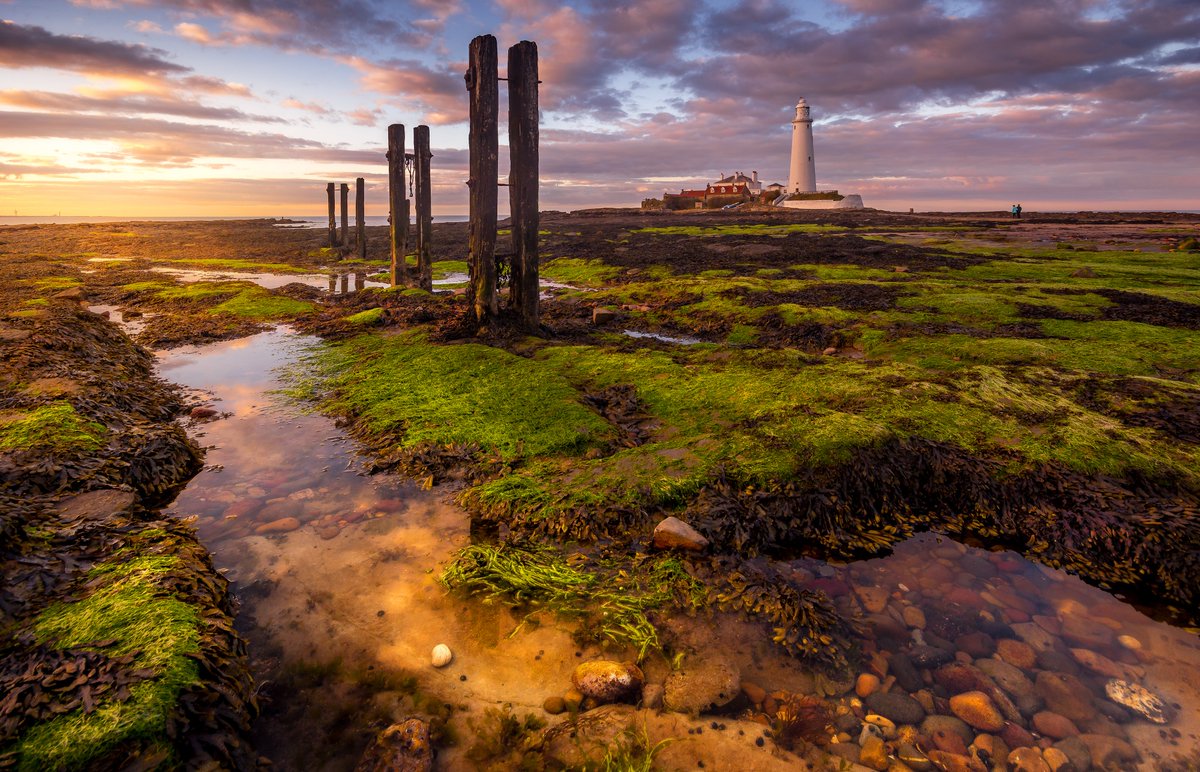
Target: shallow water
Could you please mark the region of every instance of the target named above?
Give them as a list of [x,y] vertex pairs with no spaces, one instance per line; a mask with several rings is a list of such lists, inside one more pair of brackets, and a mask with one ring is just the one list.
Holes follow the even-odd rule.
[[[521,621],[509,610],[448,596],[435,580],[443,562],[469,539],[467,514],[436,492],[423,491],[390,476],[365,477],[351,441],[327,417],[308,413],[270,393],[281,385],[276,367],[295,364],[314,340],[282,329],[239,340],[161,353],[161,375],[209,395],[213,408],[229,416],[191,427],[195,437],[209,448],[206,467],[170,507],[178,516],[195,516],[198,530],[243,603],[238,624],[250,640],[252,664],[266,699],[255,734],[256,748],[284,768],[351,770],[372,732],[408,715],[429,713],[430,705],[450,706],[447,722],[461,743],[441,750],[439,768],[472,768],[462,754],[482,709],[506,703],[541,716],[543,699],[564,692],[575,664],[601,653],[572,643],[569,627],[544,616],[509,638]],[[958,660],[993,674],[1029,726],[1034,712],[1069,712],[1073,732],[1128,741],[1141,752],[1143,764],[1199,748],[1200,648],[1194,635],[1152,620],[1105,592],[1009,552],[984,552],[932,534],[902,541],[888,557],[839,565],[804,558],[787,564],[795,584],[822,590],[863,622],[865,667],[876,667],[887,689],[914,693],[937,713],[948,713],[943,673],[935,666],[914,668],[916,683],[895,682],[904,659]],[[747,681],[771,691],[813,693],[829,686],[771,643],[768,628],[755,621],[704,615],[664,620],[663,629],[691,667],[727,658]],[[709,734],[683,737],[662,756],[666,768],[718,767],[736,737]],[[1143,686],[1164,699],[1172,719],[1160,726],[1116,707],[1105,695],[1105,682],[1115,676]],[[429,666],[430,651],[436,643],[448,643],[456,657],[445,670]],[[1075,691],[1065,696],[1042,682],[1063,676]],[[660,681],[669,666],[647,662],[647,675]],[[830,699],[849,707],[854,691]]]
[[621,332],[625,336],[637,339],[650,339],[662,342],[680,345],[693,345],[703,342],[699,339],[686,336],[670,336],[657,333],[638,331],[626,329]]

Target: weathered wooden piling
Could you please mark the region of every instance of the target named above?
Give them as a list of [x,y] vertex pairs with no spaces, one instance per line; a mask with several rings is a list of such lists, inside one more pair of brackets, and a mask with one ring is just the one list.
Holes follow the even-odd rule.
[[428,291],[432,290],[431,233],[432,218],[431,203],[430,162],[431,157],[429,127],[424,124],[414,128],[414,160],[413,173],[415,190],[417,279],[419,287]]
[[466,87],[470,95],[469,124],[469,255],[468,260],[470,277],[468,296],[477,322],[484,323],[494,319],[498,313],[495,254],[497,210],[498,138],[498,97],[497,42],[493,35],[483,35],[472,39],[469,49],[469,65],[465,75]]
[[539,229],[538,194],[539,178],[538,63],[536,42],[521,41],[508,50],[509,134],[510,164],[509,189],[513,253],[510,259],[510,306],[526,330],[533,332],[539,329],[538,235]]
[[348,193],[349,187],[347,183],[340,183],[340,190],[341,220],[341,231],[339,245],[344,247],[349,245],[348,220]]
[[388,147],[387,156],[389,171],[389,208],[391,260],[391,286],[399,286],[407,284],[408,276],[407,266],[405,258],[409,221],[405,188],[405,127],[400,124],[393,124],[388,127]]
[[366,258],[365,210],[365,179],[360,177],[356,179],[356,247],[358,256],[361,260]]
[[331,182],[327,184],[328,214],[329,248],[337,247],[336,217],[335,204],[335,184]]

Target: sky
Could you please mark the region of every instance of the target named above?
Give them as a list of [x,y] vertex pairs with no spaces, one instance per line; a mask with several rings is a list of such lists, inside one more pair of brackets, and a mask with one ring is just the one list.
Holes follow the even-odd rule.
[[[367,181],[367,214],[386,214],[386,132],[390,124],[430,125],[434,214],[467,212],[467,95],[463,81],[469,42],[477,34],[497,35],[503,76],[508,46],[525,39],[538,44],[541,85],[541,209],[569,210],[597,206],[627,206],[740,171],[786,185],[794,104],[802,95],[812,107],[818,188],[861,194],[867,206],[895,210],[996,210],[1020,201],[1026,210],[1200,209],[1200,3],[1195,0],[612,0],[0,0],[0,215],[274,216],[323,214],[326,182]],[[501,175],[506,173],[504,83],[501,84]]]

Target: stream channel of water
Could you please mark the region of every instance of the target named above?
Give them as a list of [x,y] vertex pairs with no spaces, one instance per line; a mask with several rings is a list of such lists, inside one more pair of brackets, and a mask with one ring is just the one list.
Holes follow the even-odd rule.
[[[392,475],[365,476],[352,441],[329,419],[272,394],[282,386],[279,368],[296,364],[316,340],[281,328],[244,339],[159,353],[159,374],[192,390],[202,391],[222,417],[190,427],[197,441],[208,448],[205,466],[169,508],[179,516],[194,516],[200,535],[241,600],[239,627],[247,637],[264,704],[253,742],[279,769],[350,770],[375,730],[413,713],[440,713],[456,743],[440,752],[438,769],[473,769],[464,753],[482,709],[512,702],[515,714],[542,713],[542,701],[569,688],[570,673],[579,662],[601,654],[574,644],[567,629],[547,618],[510,636],[522,620],[503,606],[464,601],[445,592],[435,579],[448,555],[469,541],[467,515],[439,491],[424,491]],[[1047,711],[1070,719],[1055,731],[1094,739],[1065,741],[1078,753],[1111,737],[1138,748],[1144,769],[1176,753],[1196,753],[1200,699],[1200,652],[1195,635],[1148,618],[1106,592],[1007,552],[979,551],[932,534],[902,542],[890,556],[839,566],[805,558],[789,564],[795,579],[864,610],[867,658],[885,672],[884,689],[937,692],[940,682],[909,683],[917,656],[956,657],[986,670],[1027,717]],[[743,682],[791,692],[837,691],[778,651],[764,625],[749,621],[699,616],[671,619],[665,625],[694,662],[717,654],[736,668]],[[664,769],[708,759],[707,768],[757,768],[750,734],[742,744],[689,731],[660,756]],[[1105,698],[1104,684],[1112,677],[1143,685],[1165,701],[1169,723],[1154,724]],[[455,660],[443,670],[430,667],[430,651],[438,642],[450,645]],[[1042,745],[1059,741],[1042,730]]]

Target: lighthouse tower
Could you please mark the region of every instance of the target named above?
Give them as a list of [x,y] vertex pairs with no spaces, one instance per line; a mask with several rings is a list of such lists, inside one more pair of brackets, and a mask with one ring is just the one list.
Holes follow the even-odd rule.
[[802,96],[796,106],[796,113],[792,125],[792,139],[788,193],[816,192],[816,184],[812,128],[812,121],[808,104]]

